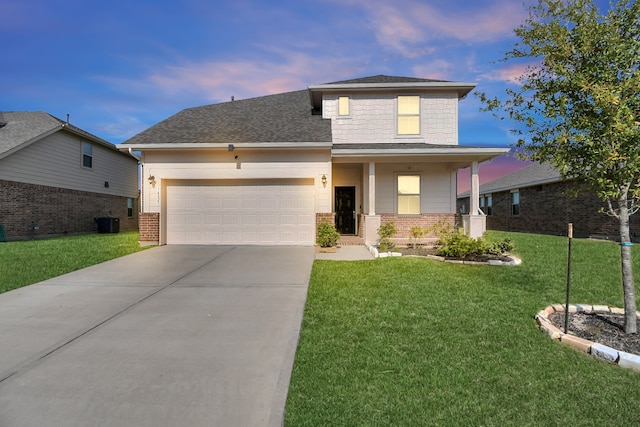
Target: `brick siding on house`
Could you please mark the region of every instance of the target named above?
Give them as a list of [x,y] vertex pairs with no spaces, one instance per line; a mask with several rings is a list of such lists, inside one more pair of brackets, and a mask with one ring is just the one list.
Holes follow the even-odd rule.
[[[456,214],[430,214],[410,215],[388,214],[381,214],[381,226],[391,222],[394,222],[398,232],[395,238],[400,239],[409,239],[411,236],[411,227],[418,226],[424,229],[428,229],[441,222],[454,226],[456,222]],[[437,236],[431,231],[422,237],[426,238],[432,238]]]
[[[619,240],[618,220],[599,211],[606,206],[593,192],[583,191],[575,198],[573,194],[577,188],[573,182],[560,182],[531,187],[520,188],[520,214],[516,216],[511,215],[511,191],[505,191],[492,193],[492,215],[487,216],[487,229],[492,230],[515,231],[562,235],[567,235],[567,223],[573,223],[574,237],[605,237],[615,240]],[[631,216],[630,224],[632,239],[637,242],[640,238],[640,221],[636,215]],[[458,212],[464,203],[468,211],[470,198],[458,199]]]
[[159,237],[160,215],[159,213],[140,213],[139,218],[139,231],[140,235],[139,238],[140,242],[155,244],[159,244]]
[[128,231],[137,230],[137,200],[133,199],[133,217],[127,217],[127,197],[116,196],[76,190],[0,180],[0,223],[4,226],[8,239],[17,239],[55,235],[98,232],[97,224],[94,220],[95,217],[118,217],[120,231]]

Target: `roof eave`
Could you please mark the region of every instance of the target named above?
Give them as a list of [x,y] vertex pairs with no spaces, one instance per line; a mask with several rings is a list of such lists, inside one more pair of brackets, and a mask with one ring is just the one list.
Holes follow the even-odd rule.
[[332,142],[239,142],[230,142],[228,143],[146,143],[130,144],[126,143],[116,145],[116,149],[129,151],[129,149],[136,151],[153,150],[186,150],[209,149],[221,149],[228,150],[230,145],[234,148],[263,148],[274,149],[283,148],[308,149],[331,148]]

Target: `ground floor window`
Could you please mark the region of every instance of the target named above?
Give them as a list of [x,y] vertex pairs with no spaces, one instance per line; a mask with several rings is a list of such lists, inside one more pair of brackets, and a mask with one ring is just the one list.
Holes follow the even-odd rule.
[[420,175],[399,175],[397,179],[397,192],[398,198],[397,202],[398,214],[420,214]]
[[133,213],[133,200],[132,198],[128,198],[127,201],[127,216],[128,218],[132,218],[134,216]]
[[513,190],[515,191],[511,191],[511,215],[514,216],[518,216],[520,213],[520,202],[519,191],[517,190]]
[[492,195],[484,195],[480,197],[480,209],[487,215],[491,215],[492,213]]

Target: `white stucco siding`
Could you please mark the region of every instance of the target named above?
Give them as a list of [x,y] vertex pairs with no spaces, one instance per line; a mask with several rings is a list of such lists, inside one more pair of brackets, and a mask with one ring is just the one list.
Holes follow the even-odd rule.
[[420,196],[421,213],[438,214],[455,212],[455,206],[451,199],[452,191],[451,187],[455,181],[452,182],[450,168],[445,164],[428,163],[416,164],[385,164],[381,163],[376,165],[376,213],[397,213],[397,190],[396,186],[397,176],[403,174],[407,175],[416,174],[421,176],[421,192]]
[[397,94],[370,94],[366,95],[358,94],[350,94],[350,114],[346,116],[338,116],[338,96],[325,96],[323,103],[323,116],[332,120],[332,129],[333,141],[337,143],[346,142],[365,142],[369,143],[384,142],[421,142],[446,145],[458,145],[458,101],[456,92],[430,92],[421,94],[421,100],[420,104],[421,112],[420,135],[397,135]]
[[[208,150],[196,151],[168,151],[148,152],[143,154],[143,177],[144,195],[143,200],[145,212],[160,212],[162,203],[162,180],[237,180],[286,179],[313,179],[315,189],[314,208],[316,212],[331,212],[331,159],[329,150],[272,150],[271,152],[245,149],[237,149],[233,152]],[[326,188],[321,181],[322,174],[328,178]],[[155,185],[150,185],[148,178],[151,174],[155,179]]]
[[[16,152],[0,160],[0,179],[26,183],[134,198],[138,198],[138,177],[137,162],[134,158],[92,142],[93,152],[92,168],[82,167],[82,142],[91,142],[66,132],[59,131]],[[109,187],[105,187],[105,182],[109,182]]]

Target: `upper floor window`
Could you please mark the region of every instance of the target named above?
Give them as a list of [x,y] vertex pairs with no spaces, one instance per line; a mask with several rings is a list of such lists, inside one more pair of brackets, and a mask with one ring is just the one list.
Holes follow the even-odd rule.
[[397,120],[398,126],[398,135],[416,135],[420,133],[420,96],[398,96],[397,100],[398,104],[397,108],[398,116]]
[[511,193],[511,212],[512,216],[518,216],[520,213],[520,202],[519,191],[517,190],[512,190]]
[[420,175],[398,175],[397,180],[398,214],[420,214]]
[[339,116],[346,116],[350,115],[350,100],[348,96],[340,96],[338,99],[338,112]]
[[92,148],[93,148],[91,144],[83,141],[82,146],[82,166],[88,168],[92,168],[93,151]]

